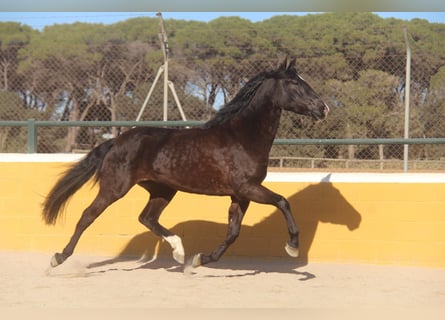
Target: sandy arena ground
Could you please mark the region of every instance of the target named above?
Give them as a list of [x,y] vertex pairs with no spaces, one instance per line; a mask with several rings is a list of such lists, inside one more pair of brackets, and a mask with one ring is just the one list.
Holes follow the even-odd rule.
[[[345,264],[310,263],[302,267],[296,267],[293,260],[284,258],[270,259],[223,257],[219,262],[207,267],[199,267],[188,274],[169,257],[163,257],[155,261],[128,259],[111,259],[106,257],[81,255],[75,254],[62,265],[53,269],[49,267],[50,254],[36,253],[0,252],[0,308],[147,308],[336,308],[392,308],[404,310],[420,307],[432,310],[445,311],[445,269]],[[421,319],[433,319],[431,315]]]

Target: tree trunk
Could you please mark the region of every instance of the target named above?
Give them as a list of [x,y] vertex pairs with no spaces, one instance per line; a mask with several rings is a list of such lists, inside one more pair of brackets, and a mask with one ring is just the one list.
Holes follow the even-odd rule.
[[[355,146],[353,145],[348,145],[348,159],[350,159],[350,160],[354,159],[355,150]],[[352,138],[352,135],[349,123],[347,123],[346,128],[346,134],[347,138]]]
[[[111,121],[115,121],[117,120],[116,111],[115,100],[113,96],[111,96],[110,103],[111,104],[110,109],[111,117]],[[117,127],[113,127],[111,128],[112,132],[111,132],[114,137],[116,137],[118,134],[118,129]]]
[[[79,127],[68,127],[67,140],[64,152],[72,152],[73,149],[75,145],[75,140],[79,130]],[[76,99],[73,99],[72,104],[73,102],[73,108],[71,111],[69,115],[69,121],[74,121],[78,120],[79,116],[79,107],[78,107]]]
[[381,171],[384,167],[384,146],[383,144],[379,144],[378,146],[379,150],[380,169]]

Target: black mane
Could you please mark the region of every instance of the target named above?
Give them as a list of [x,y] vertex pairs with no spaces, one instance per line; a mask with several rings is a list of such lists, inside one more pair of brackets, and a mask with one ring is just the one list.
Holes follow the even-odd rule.
[[210,128],[221,124],[232,118],[234,116],[241,110],[248,105],[249,105],[256,92],[258,88],[263,82],[271,73],[269,72],[262,72],[247,82],[240,90],[233,99],[221,108],[215,115],[212,119],[203,124],[203,128]]

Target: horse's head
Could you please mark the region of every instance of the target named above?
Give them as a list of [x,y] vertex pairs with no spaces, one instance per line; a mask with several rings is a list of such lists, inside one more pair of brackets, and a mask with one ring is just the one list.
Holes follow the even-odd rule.
[[277,104],[283,109],[294,112],[298,114],[306,115],[311,117],[316,121],[326,118],[329,111],[329,107],[320,97],[315,91],[297,72],[295,66],[296,59],[287,56],[282,60],[280,61],[274,75],[279,82],[277,96],[278,97]]

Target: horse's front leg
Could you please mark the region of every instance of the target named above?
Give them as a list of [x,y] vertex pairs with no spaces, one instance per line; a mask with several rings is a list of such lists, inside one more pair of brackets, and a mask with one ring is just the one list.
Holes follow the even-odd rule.
[[286,243],[285,248],[286,252],[292,257],[298,257],[299,253],[299,230],[296,224],[292,213],[290,207],[289,202],[282,196],[271,191],[265,187],[261,185],[250,185],[252,184],[244,186],[241,191],[244,196],[252,201],[263,204],[268,204],[273,205],[279,209],[283,214],[287,224],[290,240]]
[[241,223],[250,202],[247,200],[240,200],[232,196],[232,202],[229,208],[229,212],[228,227],[226,237],[223,243],[217,248],[209,254],[204,254],[200,253],[195,255],[187,264],[193,267],[197,267],[203,265],[213,262],[218,261],[231,244],[236,240],[240,232]]

